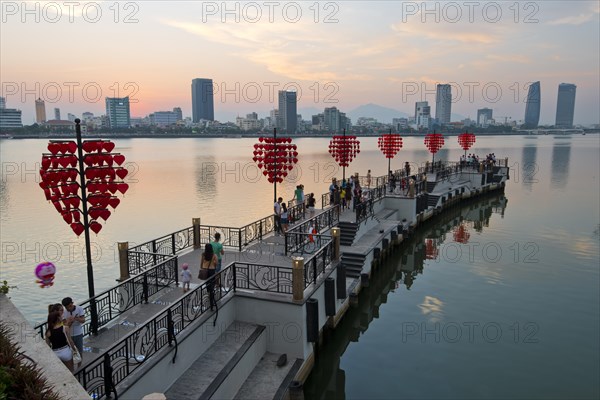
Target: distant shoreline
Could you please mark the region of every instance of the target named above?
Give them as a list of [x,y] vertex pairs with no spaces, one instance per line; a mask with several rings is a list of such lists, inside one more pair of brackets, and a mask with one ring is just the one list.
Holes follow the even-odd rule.
[[[136,134],[122,134],[100,133],[98,134],[83,134],[83,138],[99,138],[122,139],[145,138],[158,139],[163,138],[167,139],[182,138],[220,138],[227,139],[250,138],[257,138],[260,136],[269,136],[265,133],[261,134],[227,134],[223,135],[211,134]],[[0,135],[0,139],[71,139],[75,137],[74,132],[72,135],[66,134],[21,135]],[[551,133],[547,135],[530,135],[519,132],[506,132],[502,133],[475,133],[476,136],[576,136],[582,135],[581,133],[573,134],[567,134]],[[300,135],[287,135],[283,134],[282,136],[297,138],[331,138],[332,135],[318,135],[314,134]],[[403,137],[425,137],[424,133],[414,134],[416,133],[399,133]],[[353,135],[359,137],[378,137],[385,133],[378,133]],[[462,132],[456,133],[444,133],[443,136],[459,136]],[[598,134],[600,131],[592,131],[585,134]]]

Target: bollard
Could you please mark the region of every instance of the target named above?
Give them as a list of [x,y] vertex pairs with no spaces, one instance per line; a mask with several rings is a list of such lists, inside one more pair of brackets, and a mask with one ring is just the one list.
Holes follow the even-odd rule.
[[394,247],[398,245],[398,233],[394,230],[392,231],[391,232],[391,242]]
[[304,257],[292,257],[292,281],[293,301],[302,301],[304,292]]
[[335,301],[335,280],[330,277],[325,280],[325,285],[324,289],[325,293],[325,312],[326,316],[330,317],[331,316],[335,316],[336,312]]
[[307,342],[317,343],[319,334],[319,325],[318,304],[318,300],[311,298],[306,301],[306,320],[307,338]]
[[193,243],[194,249],[196,249],[201,248],[201,247],[200,226],[201,222],[200,218],[193,218],[192,220],[193,234]]
[[355,292],[351,293],[349,297],[350,299],[349,301],[351,306],[358,306],[358,296]]
[[339,260],[340,254],[340,237],[341,233],[339,227],[335,227],[331,229],[331,231],[334,243],[334,249],[333,254],[332,261],[336,261]]
[[369,275],[366,273],[361,273],[361,286],[367,288],[365,287],[369,287]]
[[388,256],[387,255],[389,251],[389,239],[385,238],[382,241],[382,247],[384,256]]
[[295,380],[290,383],[289,390],[289,399],[292,400],[304,400],[303,385],[300,381],[295,381]]
[[341,263],[337,266],[337,299],[342,299],[342,300],[346,298],[346,270],[345,266]]
[[119,280],[124,281],[130,277],[129,272],[128,244],[128,242],[118,242],[119,261],[120,271],[120,276]]

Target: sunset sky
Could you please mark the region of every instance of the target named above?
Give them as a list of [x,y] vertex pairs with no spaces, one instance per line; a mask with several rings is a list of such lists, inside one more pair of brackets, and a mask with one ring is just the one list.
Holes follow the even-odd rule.
[[220,90],[215,96],[215,118],[225,121],[256,110],[261,117],[277,105],[273,94],[284,87],[301,89],[298,110],[336,106],[345,112],[369,102],[413,114],[415,101],[428,100],[435,113],[435,83],[454,83],[452,112],[475,118],[477,108],[493,108],[495,117],[508,116],[521,121],[524,116],[527,82],[541,80],[542,103],[540,123],[554,123],[559,82],[577,84],[575,124],[599,123],[600,95],[600,5],[599,1],[477,2],[402,2],[398,1],[276,2],[227,2],[228,15],[223,2],[81,2],[73,8],[71,21],[67,2],[17,2],[3,1],[0,37],[1,95],[7,98],[7,107],[23,110],[23,124],[32,124],[35,118],[34,99],[45,98],[48,119],[52,118],[54,106],[60,108],[64,120],[69,112],[80,116],[83,111],[104,114],[104,96],[132,96],[132,116],[143,117],[154,111],[182,107],[184,116],[191,116],[191,79],[211,77]]

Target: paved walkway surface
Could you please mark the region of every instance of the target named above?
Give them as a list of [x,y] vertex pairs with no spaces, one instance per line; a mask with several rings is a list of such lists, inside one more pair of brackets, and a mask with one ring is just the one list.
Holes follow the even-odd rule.
[[[84,351],[82,355],[83,361],[81,366],[85,366],[118,342],[122,338],[126,336],[150,319],[181,299],[184,294],[180,282],[179,287],[171,286],[161,290],[149,299],[148,304],[139,304],[123,313],[100,330],[97,336],[85,336],[84,341]],[[263,237],[262,241],[251,245],[240,251],[229,248],[225,248],[222,264],[223,268],[233,262],[252,263],[292,268],[292,254],[285,257],[284,236],[271,233]],[[198,278],[199,269],[201,256],[203,249],[195,249],[178,255],[178,264],[181,268],[182,263],[188,263],[192,276],[190,289],[198,288],[204,281]],[[354,218],[354,212],[347,211],[341,215],[349,219]],[[323,210],[316,210],[315,217],[324,212]],[[307,218],[297,221],[303,223]],[[310,257],[309,253],[304,257]]]

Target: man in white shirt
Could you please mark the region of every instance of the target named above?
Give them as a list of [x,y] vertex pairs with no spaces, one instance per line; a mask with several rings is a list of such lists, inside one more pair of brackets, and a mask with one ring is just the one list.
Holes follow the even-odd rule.
[[275,234],[277,235],[281,233],[281,203],[283,200],[280,196],[277,201],[277,202],[274,203],[274,210]]
[[80,354],[83,356],[83,323],[85,323],[85,313],[82,307],[74,304],[70,297],[67,297],[62,300],[62,304],[64,307],[63,318],[66,325],[70,326],[71,337]]

